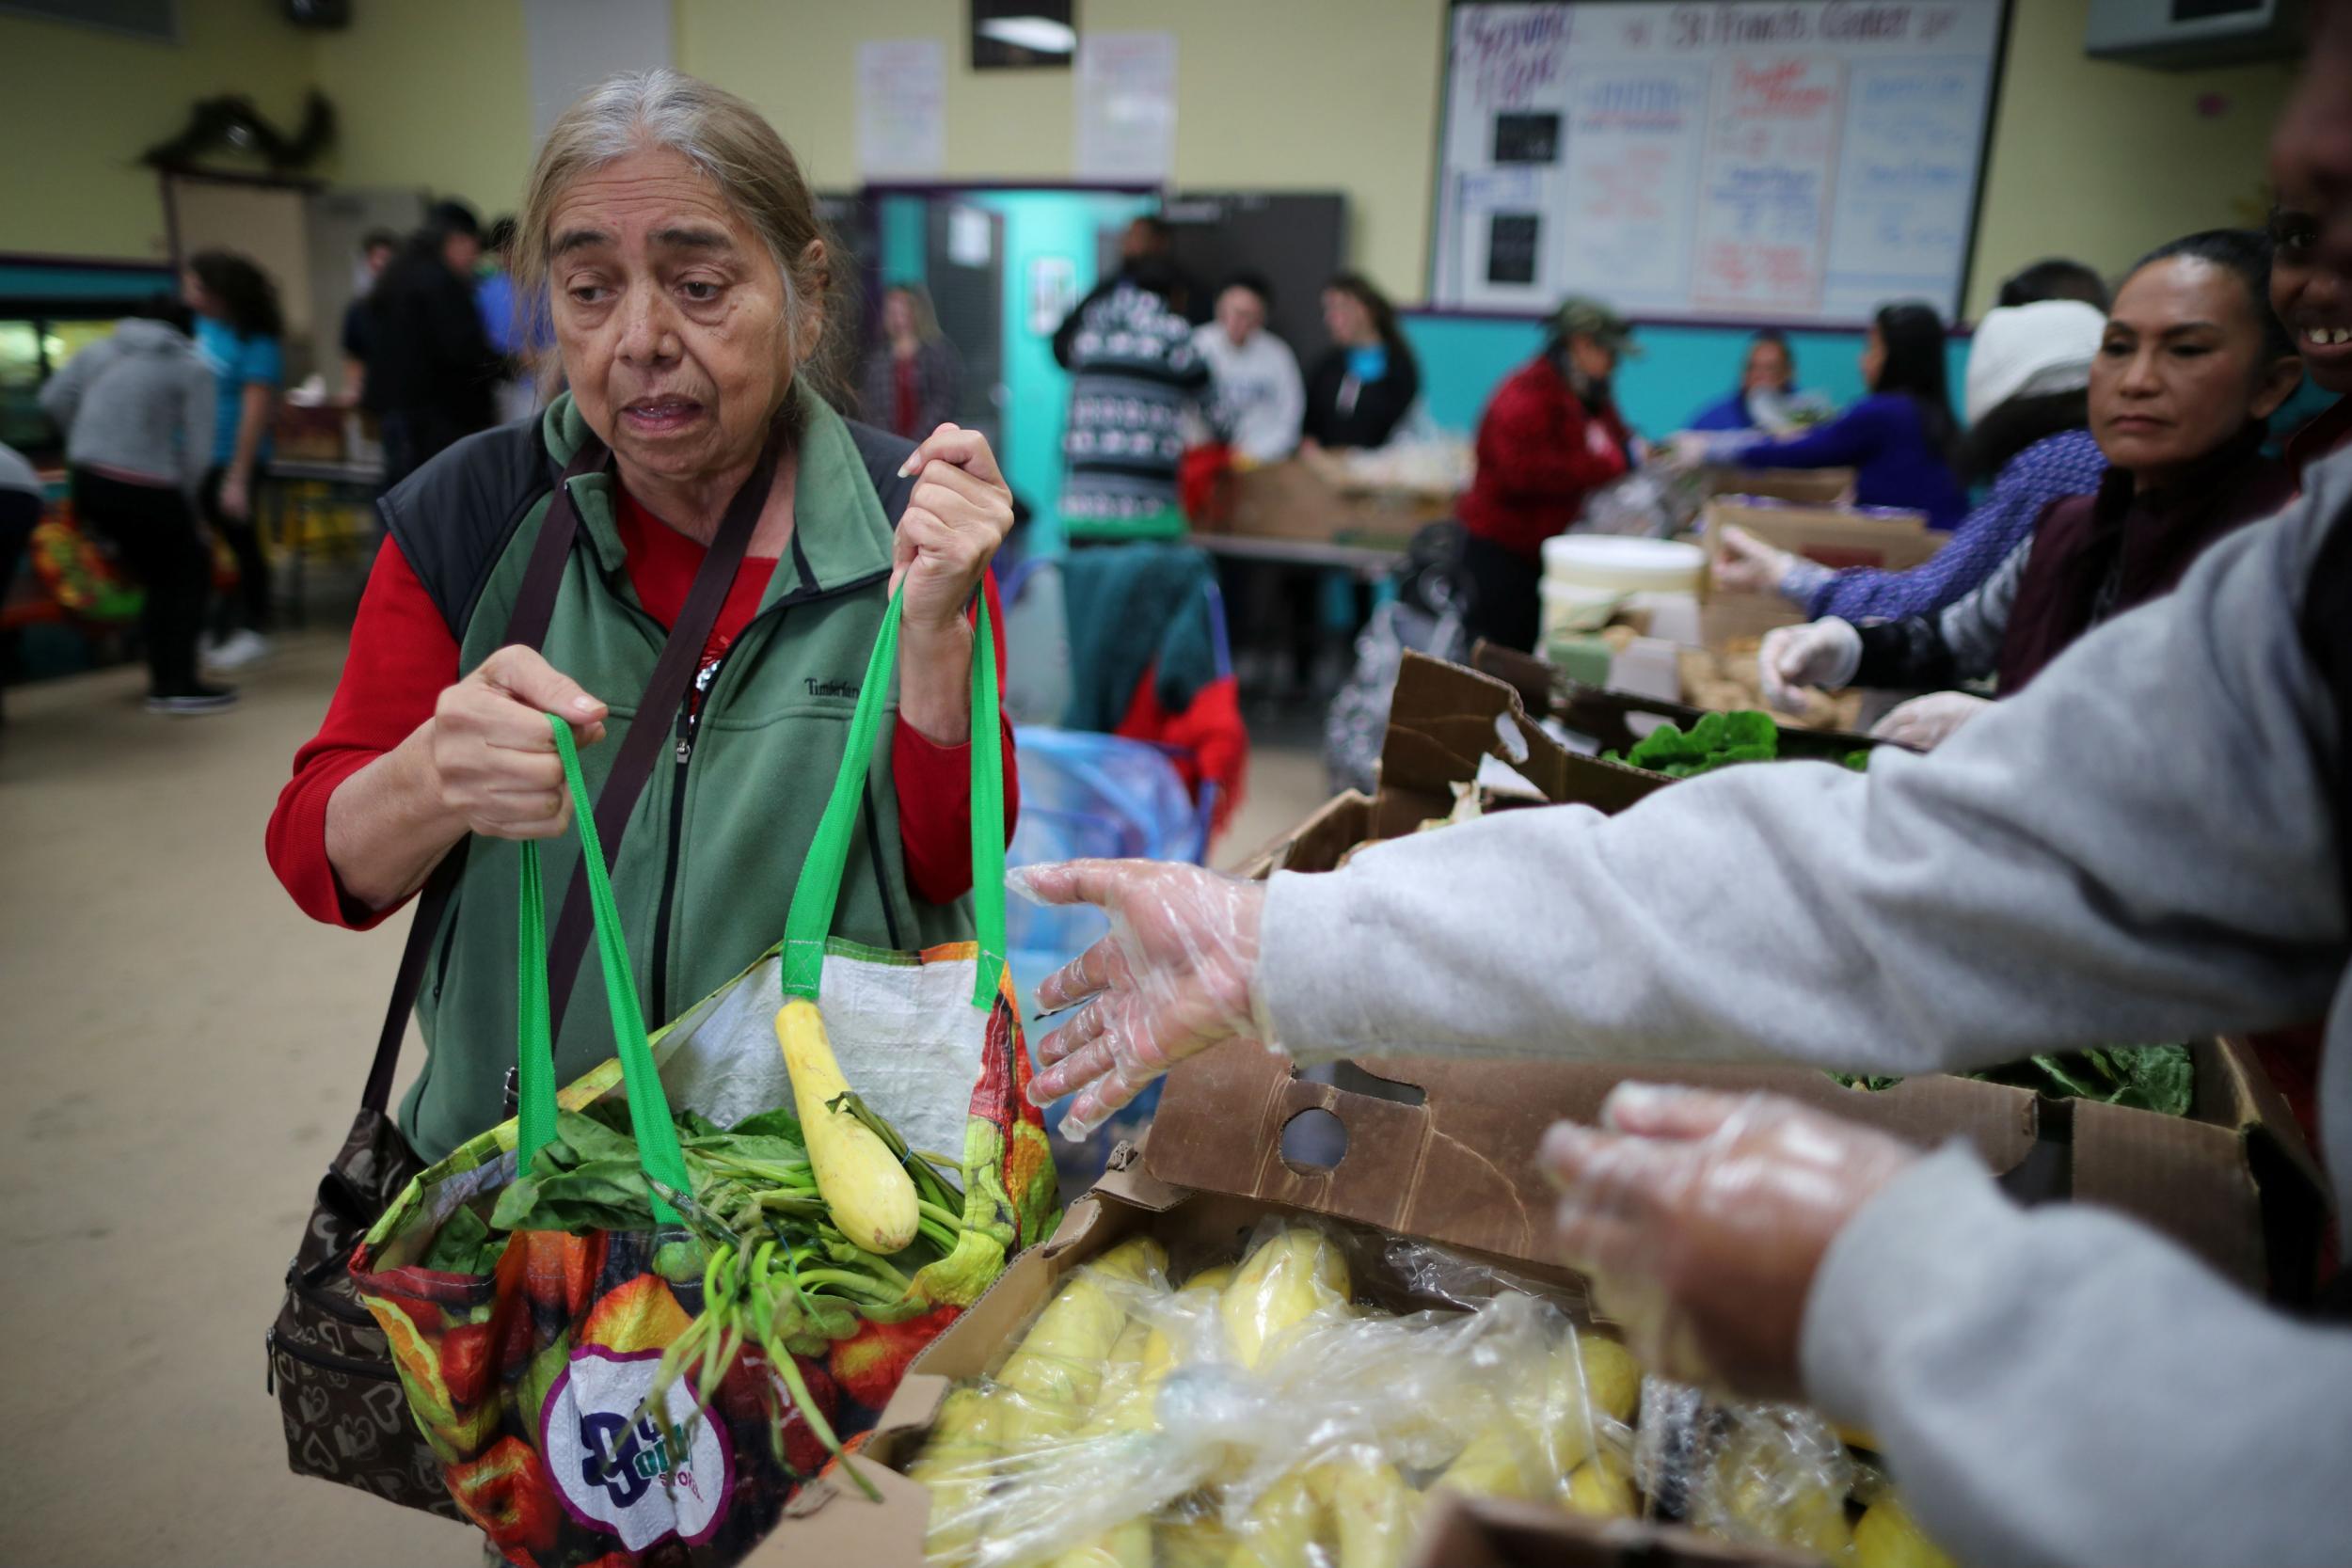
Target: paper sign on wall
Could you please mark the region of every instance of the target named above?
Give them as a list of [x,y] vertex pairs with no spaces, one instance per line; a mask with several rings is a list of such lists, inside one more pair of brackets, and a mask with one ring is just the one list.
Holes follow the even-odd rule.
[[940,173],[944,166],[945,60],[943,44],[934,39],[861,40],[857,50],[858,95],[857,149],[860,172],[867,179]]
[[1143,181],[1160,184],[1172,177],[1176,100],[1176,39],[1171,32],[1091,33],[1081,35],[1078,50],[1075,100],[1075,168],[1080,179]]

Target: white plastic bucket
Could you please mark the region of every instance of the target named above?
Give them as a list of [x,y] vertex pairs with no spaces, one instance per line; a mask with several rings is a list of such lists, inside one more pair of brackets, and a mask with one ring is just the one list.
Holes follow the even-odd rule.
[[1705,552],[1698,545],[1616,535],[1569,534],[1547,539],[1542,547],[1545,584],[1607,591],[1611,593],[1698,593],[1707,568]]

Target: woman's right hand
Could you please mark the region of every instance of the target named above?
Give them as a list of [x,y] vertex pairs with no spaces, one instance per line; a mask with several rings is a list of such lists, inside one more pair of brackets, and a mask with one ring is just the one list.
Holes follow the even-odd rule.
[[1721,546],[1714,564],[1716,585],[1724,590],[1740,592],[1776,592],[1790,564],[1791,554],[1767,544],[1734,524],[1722,530]]
[[442,810],[469,832],[507,840],[560,837],[571,825],[570,797],[547,715],[557,714],[568,721],[580,745],[603,738],[608,707],[527,646],[512,645],[496,650],[465,678],[440,692],[432,722],[429,752],[433,780]]

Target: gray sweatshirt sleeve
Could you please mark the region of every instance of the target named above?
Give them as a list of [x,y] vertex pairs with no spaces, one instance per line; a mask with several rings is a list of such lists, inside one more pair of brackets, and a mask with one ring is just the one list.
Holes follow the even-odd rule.
[[1875,1197],[1836,1237],[1808,1296],[1803,1348],[1806,1392],[1828,1415],[1873,1433],[1919,1519],[1964,1562],[2202,1568],[2224,1563],[2352,1563],[2352,1515],[2341,1466],[2352,1444],[2352,1333],[2297,1323],[2242,1295],[2153,1232],[2088,1206],[2016,1209],[1964,1149],[1954,1147],[1921,1163]]
[[1736,768],[1663,790],[1611,819],[1580,806],[1519,811],[1371,848],[1336,874],[1277,876],[1265,907],[1259,987],[1278,1042],[1304,1059],[1379,1053],[1539,1054],[1602,1059],[1788,1060],[1896,1073],[1993,1065],[2036,1051],[2279,1025],[2323,1012],[2344,959],[2346,923],[2329,796],[2337,743],[2332,707],[2296,634],[2302,585],[2325,528],[2352,499],[2352,462],[2315,467],[2302,502],[2214,547],[2171,597],[2118,618],[2080,641],[2022,694],[1973,721],[1928,757],[1880,752],[1866,776],[1829,765],[1788,763]]
[[100,367],[113,356],[115,350],[107,340],[99,340],[73,356],[40,388],[39,404],[69,449],[72,443],[72,429],[84,392]]

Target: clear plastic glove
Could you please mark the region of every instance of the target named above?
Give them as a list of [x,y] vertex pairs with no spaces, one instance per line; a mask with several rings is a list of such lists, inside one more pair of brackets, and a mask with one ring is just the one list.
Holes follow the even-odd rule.
[[1804,625],[1774,628],[1763,638],[1758,654],[1759,682],[1770,705],[1790,714],[1804,711],[1800,689],[1811,687],[1832,691],[1849,685],[1859,668],[1862,647],[1859,631],[1851,624],[1838,618],[1827,618]]
[[1911,699],[1889,711],[1871,730],[1871,736],[1925,751],[1933,749],[1969,721],[1995,705],[1992,700],[1961,691],[1940,691]]
[[1722,533],[1722,546],[1714,564],[1716,585],[1736,592],[1777,592],[1793,559],[1791,553],[1768,545],[1737,526],[1726,526]]
[[1071,1140],[1089,1134],[1177,1061],[1236,1037],[1269,1041],[1254,995],[1264,886],[1183,864],[1137,861],[1081,861],[1016,870],[1008,877],[1012,890],[1045,905],[1097,905],[1110,916],[1111,933],[1040,986],[1037,1006],[1049,1012],[1083,1004],[1076,1014],[1039,1042],[1030,1100],[1041,1107],[1073,1092],[1077,1097],[1060,1130]]
[[1557,1210],[1558,1238],[1566,1260],[1594,1276],[1597,1304],[1621,1323],[1641,1360],[1668,1376],[1772,1399],[1799,1394],[1801,1333],[1810,1284],[1835,1235],[1872,1196],[1919,1156],[1895,1138],[1777,1098],[1623,1083],[1603,1102],[1600,1130],[1557,1123],[1543,1140],[1539,1161],[1564,1192]]

